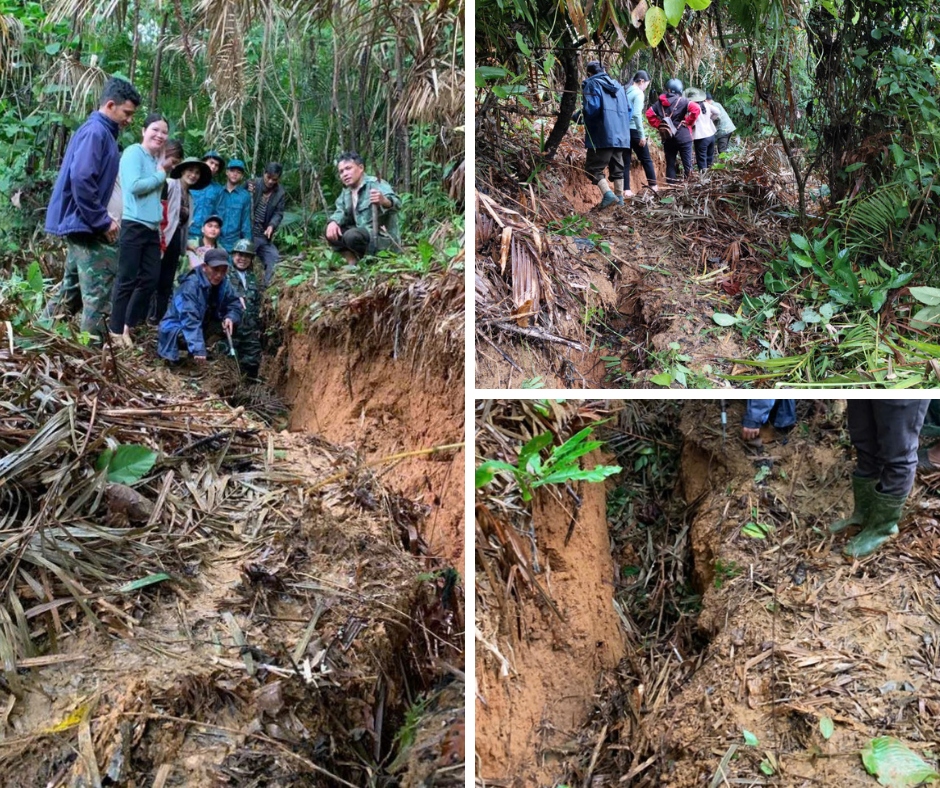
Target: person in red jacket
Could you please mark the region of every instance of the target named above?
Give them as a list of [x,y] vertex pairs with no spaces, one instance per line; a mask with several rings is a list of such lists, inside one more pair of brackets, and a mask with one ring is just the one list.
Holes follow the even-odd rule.
[[672,79],[667,82],[665,91],[645,112],[650,125],[658,130],[662,138],[666,162],[666,179],[669,184],[678,184],[676,160],[680,156],[685,179],[690,176],[692,169],[692,155],[693,141],[691,129],[695,124],[701,111],[697,103],[690,102],[682,95],[683,83],[677,79]]

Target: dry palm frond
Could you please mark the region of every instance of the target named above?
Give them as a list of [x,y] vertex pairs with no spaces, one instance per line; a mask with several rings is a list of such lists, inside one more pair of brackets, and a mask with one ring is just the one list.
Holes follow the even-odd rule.
[[19,19],[11,15],[0,15],[0,74],[5,74],[9,72],[16,56],[23,44],[25,33],[25,27]]
[[51,0],[48,6],[48,21],[53,24],[71,19],[78,20],[88,19],[93,20],[111,19],[119,26],[123,27],[126,18],[125,15],[128,5],[120,0]]
[[43,83],[58,85],[62,89],[55,92],[56,110],[66,114],[81,114],[96,108],[101,91],[108,77],[107,73],[97,65],[95,57],[89,65],[82,63],[76,50],[70,49],[57,58],[43,77]]

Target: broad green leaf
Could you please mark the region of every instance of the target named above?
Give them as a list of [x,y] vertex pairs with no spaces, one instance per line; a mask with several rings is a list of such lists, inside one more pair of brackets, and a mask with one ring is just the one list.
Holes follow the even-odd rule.
[[876,313],[879,311],[884,304],[887,298],[887,292],[884,290],[878,289],[880,290],[873,290],[871,294],[871,299],[872,311]]
[[554,67],[555,63],[555,57],[553,53],[550,52],[546,54],[544,61],[543,70],[546,75],[550,75]]
[[772,776],[775,772],[775,771],[772,765],[767,759],[763,759],[759,764],[759,768],[765,775]]
[[650,381],[656,385],[668,387],[673,383],[674,379],[672,375],[668,373],[661,373],[651,377]]
[[523,55],[527,57],[531,57],[531,51],[528,45],[525,41],[520,31],[516,31],[516,43]]
[[913,329],[924,330],[935,329],[940,322],[940,306],[929,306],[920,310],[912,317],[910,325]]
[[144,477],[153,467],[158,457],[157,453],[144,446],[136,445],[121,445],[116,450],[108,465],[108,481],[113,483],[132,484]]
[[623,469],[619,466],[597,466],[593,469],[575,470],[565,470],[557,471],[532,484],[533,488],[547,484],[563,483],[569,481],[584,480],[592,482],[599,482],[611,475],[618,473]]
[[940,288],[919,286],[921,287],[913,287],[909,288],[910,294],[918,301],[923,304],[930,306],[936,306],[940,305]]
[[739,322],[738,318],[730,314],[715,312],[712,316],[713,321],[720,326],[727,327],[732,326]]
[[106,448],[99,456],[95,465],[95,470],[100,472],[106,469],[109,465],[114,454],[114,450],[110,448]]
[[689,7],[690,8],[697,11],[701,11],[707,9],[712,1],[710,0],[686,0]]
[[551,445],[554,439],[552,432],[546,432],[534,437],[523,446],[519,453],[518,460],[518,467],[523,468],[528,468],[529,460],[543,449]]
[[793,259],[800,267],[805,268],[812,268],[814,264],[812,259],[806,255],[801,254],[793,252],[791,255]]
[[170,575],[165,573],[158,573],[149,575],[145,577],[126,584],[117,589],[117,593],[129,593],[151,585],[171,579]]
[[483,463],[476,469],[475,476],[475,488],[478,489],[490,483],[498,471],[508,471],[514,474],[518,469],[514,466],[505,462],[497,460],[490,460]]
[[757,736],[753,733],[746,729],[742,729],[742,734],[746,745],[750,746],[755,747],[759,745],[759,740]]
[[940,779],[940,774],[928,763],[899,740],[893,737],[878,737],[870,741],[860,754],[866,770],[877,777],[880,784],[889,788],[912,788],[926,782]]
[[831,718],[824,716],[819,719],[819,725],[820,731],[824,739],[828,741],[834,733],[834,724]]
[[38,262],[34,260],[29,266],[27,272],[27,281],[29,285],[29,289],[34,293],[38,294],[43,292],[43,280],[42,271]]
[[807,239],[801,235],[793,233],[791,233],[791,239],[792,243],[800,249],[809,253],[810,249],[810,245]]
[[664,9],[667,20],[671,26],[676,27],[681,20],[685,5],[685,0],[664,0]]
[[647,10],[645,17],[645,31],[647,40],[651,47],[655,48],[662,40],[665,34],[667,21],[665,12],[661,9],[657,7],[652,7]]
[[56,55],[60,50],[61,52],[62,44],[59,42],[54,42],[46,45],[45,50],[47,54],[52,55]]

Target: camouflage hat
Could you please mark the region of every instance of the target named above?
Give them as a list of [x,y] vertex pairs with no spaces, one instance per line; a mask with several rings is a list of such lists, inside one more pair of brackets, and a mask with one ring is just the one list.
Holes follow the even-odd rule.
[[251,255],[256,255],[255,245],[251,240],[245,239],[241,239],[236,243],[232,249],[233,254],[234,253],[238,252]]

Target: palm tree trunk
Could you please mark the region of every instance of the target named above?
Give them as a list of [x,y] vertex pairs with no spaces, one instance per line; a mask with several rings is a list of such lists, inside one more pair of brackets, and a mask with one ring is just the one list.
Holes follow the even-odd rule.
[[156,108],[158,103],[159,89],[162,65],[162,61],[165,37],[169,16],[169,12],[165,12],[163,19],[160,34],[158,41],[157,52],[155,60],[152,82],[151,100],[150,105],[152,109]]
[[128,79],[133,83],[135,79],[135,73],[138,56],[140,37],[139,30],[140,8],[141,0],[136,0],[134,7],[133,32],[133,40],[131,57],[129,65]]

